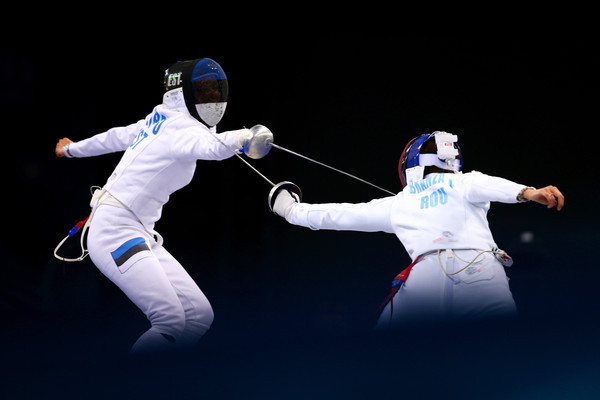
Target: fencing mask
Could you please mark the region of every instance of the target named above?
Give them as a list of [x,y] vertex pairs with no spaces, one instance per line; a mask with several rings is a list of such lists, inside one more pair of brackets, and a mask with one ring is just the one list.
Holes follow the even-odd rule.
[[174,64],[165,71],[164,84],[166,91],[182,88],[186,107],[193,117],[210,127],[214,126],[220,121],[224,114],[226,108],[228,95],[228,85],[227,78],[221,66],[215,61],[209,58],[198,59],[178,62]]
[[[399,164],[399,174],[402,186],[405,187],[406,185],[423,178],[424,170],[425,166],[434,166],[452,172],[462,172],[462,153],[457,142],[457,136],[443,131],[436,131],[430,134],[425,134],[412,139],[405,148],[401,156]],[[421,147],[430,139],[435,139],[437,150],[437,154],[421,154]]]

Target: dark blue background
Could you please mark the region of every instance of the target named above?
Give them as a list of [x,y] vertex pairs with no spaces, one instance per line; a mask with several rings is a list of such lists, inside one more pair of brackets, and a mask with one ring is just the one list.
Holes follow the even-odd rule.
[[[155,42],[148,49],[139,38],[88,40],[86,46],[41,41],[0,51],[4,137],[13,139],[3,154],[5,221],[1,244],[0,316],[2,320],[2,390],[12,398],[95,398],[164,395],[170,398],[371,398],[418,393],[423,398],[591,398],[598,393],[598,269],[594,249],[598,245],[597,176],[591,173],[595,106],[588,102],[589,45],[581,36],[539,35],[507,37],[399,36],[343,33],[274,41],[260,35],[205,48]],[[211,301],[216,315],[213,327],[193,352],[147,360],[130,360],[124,354],[148,325],[146,319],[87,259],[80,263],[62,263],[52,256],[53,249],[75,223],[88,215],[89,186],[102,185],[120,158],[118,154],[70,161],[54,157],[55,141],[64,136],[77,140],[145,117],[162,98],[162,73],[172,62],[205,56],[214,58],[224,67],[230,81],[230,100],[219,131],[264,124],[273,131],[278,144],[366,179],[391,191],[400,191],[396,165],[406,141],[423,133],[442,129],[459,135],[465,171],[478,170],[537,187],[554,184],[566,195],[566,207],[560,213],[535,204],[493,205],[488,218],[498,244],[512,255],[516,264],[507,271],[521,316],[518,321],[432,328],[375,336],[373,313],[388,293],[391,279],[410,262],[395,236],[378,233],[312,231],[288,224],[267,209],[268,184],[235,157],[222,162],[199,162],[193,183],[173,195],[156,227],[165,239],[165,247],[180,260]],[[249,161],[272,181],[291,180],[300,186],[306,202],[368,201],[385,193],[275,149],[263,159]],[[73,239],[62,252],[78,255],[78,243]],[[522,232],[533,232],[533,242],[520,241]]]

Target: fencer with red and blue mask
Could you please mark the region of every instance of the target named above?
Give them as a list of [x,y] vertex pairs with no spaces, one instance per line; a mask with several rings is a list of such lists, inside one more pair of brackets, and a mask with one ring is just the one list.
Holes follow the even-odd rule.
[[[376,199],[363,203],[338,203],[310,204],[293,200],[283,192],[275,201],[274,211],[291,223],[315,230],[322,229],[391,233],[396,235],[412,260],[411,266],[398,275],[394,281],[392,292],[382,307],[378,322],[379,328],[398,327],[413,323],[515,316],[516,309],[503,266],[497,257],[500,253],[492,235],[486,216],[492,202],[518,203],[517,196],[526,186],[501,178],[473,171],[465,174],[462,170],[462,155],[456,136],[440,130],[413,138],[404,149],[399,162],[399,174],[403,190],[392,196]],[[421,149],[428,140],[436,140],[436,154],[422,154]],[[427,166],[435,166],[446,172],[425,173]]]
[[[422,179],[425,166],[434,166],[457,173],[462,171],[462,154],[459,147],[457,135],[453,135],[443,131],[436,131],[432,133],[421,135],[411,140],[406,146],[401,155],[399,165],[399,176],[403,188],[408,184]],[[424,144],[432,138],[436,141],[437,154],[421,154],[421,149]]]

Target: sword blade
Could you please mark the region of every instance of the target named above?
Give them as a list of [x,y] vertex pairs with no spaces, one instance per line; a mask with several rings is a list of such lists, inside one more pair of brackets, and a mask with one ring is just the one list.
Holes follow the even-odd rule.
[[287,152],[296,156],[312,162],[330,169],[337,172],[345,175],[376,188],[393,196],[395,195],[395,193],[380,187],[372,183],[360,178],[356,176],[331,166],[308,157],[288,149],[274,143],[270,142],[271,146],[283,151]]

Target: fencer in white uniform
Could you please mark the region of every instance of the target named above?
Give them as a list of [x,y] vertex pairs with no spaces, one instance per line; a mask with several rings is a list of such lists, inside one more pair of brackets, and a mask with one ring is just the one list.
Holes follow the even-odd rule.
[[438,131],[412,139],[406,147],[401,157],[399,169],[403,189],[397,195],[356,204],[345,203],[313,204],[299,202],[298,196],[287,190],[271,191],[272,210],[290,223],[316,230],[325,229],[391,233],[397,236],[413,261],[403,283],[380,314],[377,327],[382,328],[409,326],[416,324],[514,316],[517,312],[503,264],[513,263],[507,254],[498,249],[490,230],[486,216],[491,202],[514,203],[532,200],[560,210],[564,203],[564,196],[553,186],[537,189],[478,172],[462,173],[462,157],[456,135]]
[[75,157],[89,157],[114,152],[124,151],[122,158],[102,189],[95,192],[91,205],[93,209],[89,221],[87,244],[90,257],[99,270],[120,288],[144,313],[152,325],[132,346],[131,353],[187,348],[194,345],[209,328],[213,320],[213,311],[209,301],[181,264],[164,248],[162,238],[153,228],[160,218],[163,207],[172,193],[190,183],[194,174],[198,160],[223,160],[250,148],[256,133],[252,128],[216,133],[216,125],[222,118],[227,102],[228,87],[226,75],[220,65],[211,58],[177,62],[166,71],[164,100],[146,118],[128,126],[115,128],[77,142],[64,138],[57,143],[56,152],[58,156]]

